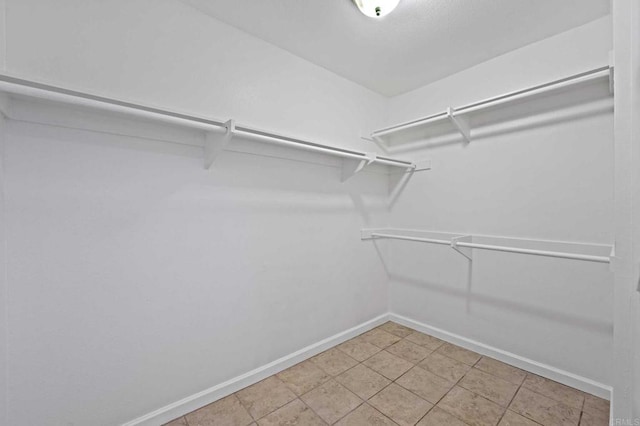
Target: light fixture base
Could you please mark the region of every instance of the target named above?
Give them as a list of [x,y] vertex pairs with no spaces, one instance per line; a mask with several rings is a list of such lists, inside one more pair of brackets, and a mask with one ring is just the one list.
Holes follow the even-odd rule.
[[381,18],[389,14],[398,6],[399,0],[353,0],[353,1],[362,13],[367,16],[373,18]]

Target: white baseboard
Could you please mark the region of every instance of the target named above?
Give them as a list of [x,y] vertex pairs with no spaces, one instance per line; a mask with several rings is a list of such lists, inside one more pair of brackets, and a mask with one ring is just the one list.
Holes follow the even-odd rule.
[[441,339],[514,366],[605,399],[611,399],[611,387],[574,374],[467,338],[393,313],[387,313],[379,316],[359,325],[318,342],[263,366],[173,403],[123,424],[123,426],[158,426],[177,418],[253,384],[354,337],[390,320]]
[[541,376],[605,399],[610,399],[611,395],[611,387],[584,377],[508,352],[426,324],[393,313],[389,313],[389,320],[393,321],[422,332],[432,335],[450,343],[455,344],[483,355],[491,357],[503,362]]
[[123,424],[123,426],[156,426],[161,425],[172,420],[229,395],[245,387],[249,386],[315,355],[380,325],[389,320],[389,314],[383,314],[364,323],[315,343],[263,366],[250,371],[244,374],[185,398]]

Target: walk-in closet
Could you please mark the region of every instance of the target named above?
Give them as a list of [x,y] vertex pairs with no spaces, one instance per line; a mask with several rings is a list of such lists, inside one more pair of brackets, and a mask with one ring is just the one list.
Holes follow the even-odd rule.
[[640,426],[640,1],[629,0],[0,0],[0,426]]

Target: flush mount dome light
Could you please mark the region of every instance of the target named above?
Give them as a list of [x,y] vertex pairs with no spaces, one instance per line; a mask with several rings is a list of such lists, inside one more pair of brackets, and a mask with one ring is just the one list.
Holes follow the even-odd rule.
[[388,14],[395,9],[399,2],[399,0],[353,0],[354,2],[363,14],[369,17],[375,18],[379,18],[384,16]]

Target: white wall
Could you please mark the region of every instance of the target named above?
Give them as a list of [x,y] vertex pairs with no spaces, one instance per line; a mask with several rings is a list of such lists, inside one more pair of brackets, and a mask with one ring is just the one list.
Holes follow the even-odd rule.
[[[522,238],[611,244],[613,240],[613,119],[611,99],[599,99],[588,105],[567,103],[572,97],[563,96],[517,106],[501,111],[506,121],[472,131],[473,142],[466,147],[457,136],[430,144],[412,153],[431,156],[434,168],[426,179],[409,186],[389,216],[392,227]],[[476,251],[472,268],[464,258],[450,249],[397,241],[389,243],[390,308],[393,312],[605,385],[611,385],[612,313],[612,276],[606,265],[501,253]],[[391,100],[391,123],[404,121],[525,87],[549,81],[608,64],[612,28],[607,17],[576,29],[523,48]],[[517,118],[520,112],[530,115],[525,119]],[[606,93],[607,86],[592,90]]]
[[5,210],[4,187],[4,162],[2,162],[5,143],[5,118],[2,112],[0,112],[0,424],[4,423],[9,424],[7,420],[7,393],[8,389],[7,364],[7,355],[8,351],[7,342],[8,291],[6,276],[6,260]]
[[[67,425],[120,424],[220,383],[386,312],[387,278],[377,253],[359,240],[359,228],[386,224],[387,176],[374,173],[362,173],[345,184],[339,184],[339,163],[315,155],[299,156],[280,150],[263,151],[274,158],[226,151],[211,172],[203,171],[202,148],[158,142],[157,138],[192,144],[203,139],[200,133],[147,123],[137,124],[120,117],[39,104],[13,103],[15,115],[36,116],[35,121],[59,121],[63,127],[8,121],[5,161],[8,256],[8,345],[9,424]],[[64,86],[218,118],[235,118],[241,123],[335,145],[372,149],[359,140],[359,131],[383,120],[387,108],[384,98],[172,0],[63,1],[7,0],[7,72]],[[100,132],[73,129],[74,125],[101,128]]]
[[178,0],[118,0],[105,2],[100,0],[5,0],[7,4],[7,71],[25,77],[74,88],[222,119],[234,118],[245,124],[328,143],[371,149],[370,145],[360,140],[360,131],[379,123],[386,112],[385,98],[276,47],[203,14]]
[[[7,312],[6,308],[7,304],[6,262],[4,224],[4,178],[2,162],[0,160],[0,193],[2,196],[0,204],[0,245],[1,249],[0,260],[0,421],[7,422],[7,331]],[[0,0],[0,69],[4,72],[5,62],[5,0]],[[0,153],[4,148],[4,140],[5,118],[2,112],[0,112]],[[0,99],[0,103],[7,100]],[[0,155],[0,159],[4,157]]]
[[9,307],[9,424],[118,424],[232,378],[386,312],[386,276],[377,256],[359,241],[359,228],[383,219],[388,179],[382,174],[359,175],[344,185],[339,182],[340,169],[320,164],[225,152],[213,172],[203,170],[201,149],[132,138],[10,121],[6,151]]

